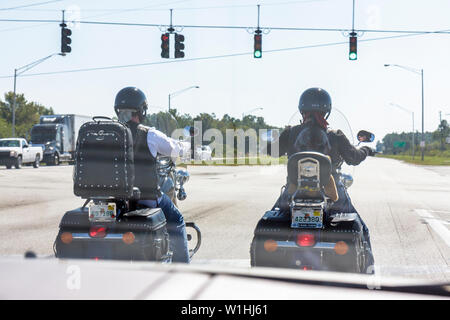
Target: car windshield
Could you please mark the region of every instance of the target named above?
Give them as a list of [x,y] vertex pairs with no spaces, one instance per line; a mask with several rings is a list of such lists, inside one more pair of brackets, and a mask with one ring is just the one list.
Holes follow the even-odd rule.
[[20,147],[20,141],[18,140],[0,140],[0,147]]
[[[267,272],[290,278],[329,275],[403,280],[450,283],[450,105],[448,101],[450,65],[449,1],[439,0],[356,1],[344,0],[255,1],[218,0],[146,1],[50,1],[0,8],[2,42],[9,45],[0,58],[0,138],[0,147],[18,147],[20,138],[30,143],[24,152],[4,149],[0,158],[0,258],[21,257],[28,251],[57,265],[63,259],[82,259],[86,261],[157,262],[157,267],[188,262],[190,267],[213,271],[219,268],[252,274]],[[118,110],[127,110],[120,118]],[[247,288],[243,278],[238,283]]]
[[30,143],[39,144],[44,144],[47,142],[52,141],[55,139],[56,135],[56,131],[55,127],[45,127],[37,126],[32,128],[31,133]]

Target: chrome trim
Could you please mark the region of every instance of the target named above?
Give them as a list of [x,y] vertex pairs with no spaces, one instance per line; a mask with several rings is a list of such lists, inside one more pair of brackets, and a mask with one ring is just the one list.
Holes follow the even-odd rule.
[[303,207],[318,207],[323,208],[324,204],[324,202],[317,203],[303,202],[295,202],[295,200],[292,204],[292,206]]
[[277,245],[277,248],[289,249],[308,248],[314,249],[329,250],[334,250],[335,244],[336,243],[326,242],[317,242],[314,246],[310,247],[302,247],[296,244],[295,242],[291,241],[276,241]]
[[349,222],[353,221],[357,219],[357,213],[339,213],[334,216],[331,222],[332,223],[345,222]]
[[119,234],[115,233],[106,234],[106,236],[101,238],[99,238],[89,237],[91,236],[87,233],[72,233],[72,236],[73,240],[91,239],[95,239],[118,240],[122,240],[123,234]]

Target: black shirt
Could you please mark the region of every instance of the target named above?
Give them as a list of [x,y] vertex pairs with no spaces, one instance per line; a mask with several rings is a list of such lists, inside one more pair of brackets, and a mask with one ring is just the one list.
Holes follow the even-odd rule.
[[[337,169],[339,169],[344,161],[349,165],[358,165],[366,158],[367,154],[365,150],[359,149],[352,145],[345,135],[341,130],[335,130],[327,129],[327,134],[331,147],[331,151],[327,154],[331,157],[333,175],[335,175]],[[281,134],[279,140],[279,155],[282,156],[286,154],[290,157],[294,153],[298,152],[295,148],[294,144],[296,138],[302,129],[304,125],[297,125],[295,126],[286,128]]]

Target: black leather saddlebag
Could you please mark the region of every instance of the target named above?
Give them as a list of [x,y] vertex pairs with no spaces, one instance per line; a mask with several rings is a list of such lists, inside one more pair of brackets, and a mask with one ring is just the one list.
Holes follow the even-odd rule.
[[74,181],[74,194],[83,198],[102,197],[129,198],[133,195],[134,175],[133,141],[131,132],[129,128],[119,122],[115,121],[101,121],[94,121],[83,124],[79,131],[77,142],[76,151],[74,173],[73,177]]
[[152,209],[148,208],[126,213],[117,221],[104,223],[96,222],[90,222],[88,216],[88,207],[66,212],[60,223],[60,229],[54,244],[55,256],[59,258],[84,259],[104,259],[146,261],[170,261],[169,238],[166,226],[166,220],[162,210],[158,208]]

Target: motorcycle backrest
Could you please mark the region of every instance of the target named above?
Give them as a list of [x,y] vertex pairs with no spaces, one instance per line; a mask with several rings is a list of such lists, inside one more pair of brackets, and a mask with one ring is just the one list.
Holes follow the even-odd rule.
[[77,141],[73,179],[74,185],[74,194],[83,198],[105,197],[108,198],[127,199],[133,197],[134,183],[135,176],[134,171],[134,164],[133,141],[131,130],[122,123],[115,121],[94,121],[83,124],[80,129]]
[[329,156],[316,152],[299,152],[290,156],[288,160],[287,171],[288,169],[288,183],[299,186],[302,181],[309,182],[317,182],[320,187],[324,187],[329,181],[331,173],[331,161]]

